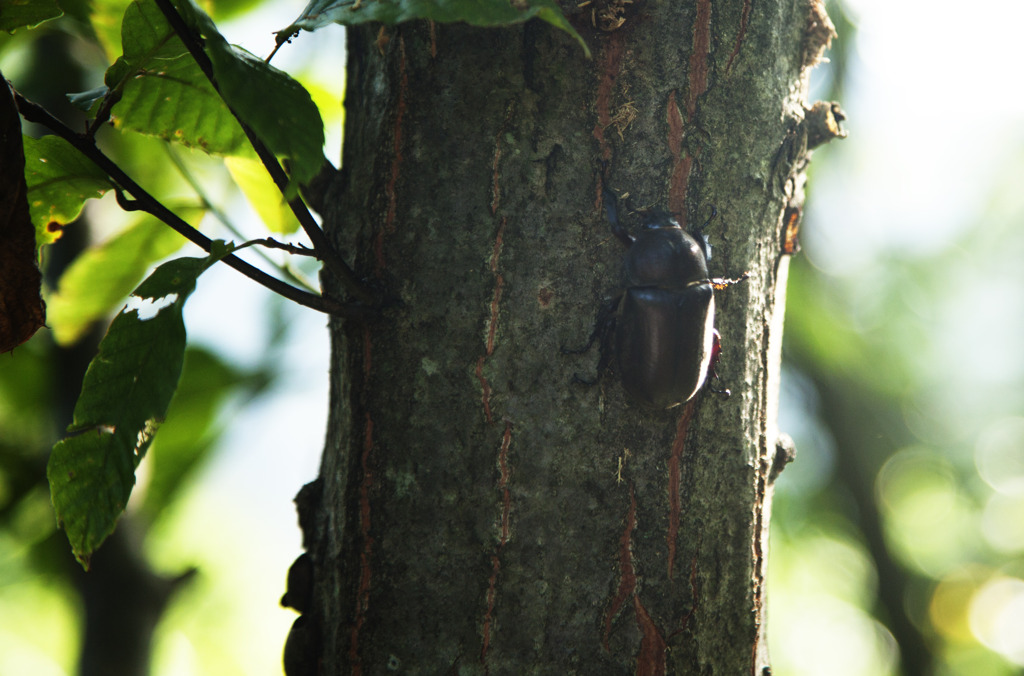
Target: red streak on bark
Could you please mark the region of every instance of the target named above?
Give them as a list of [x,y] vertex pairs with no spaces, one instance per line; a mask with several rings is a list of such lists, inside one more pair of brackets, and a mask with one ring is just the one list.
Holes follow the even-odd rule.
[[683,140],[685,123],[677,103],[674,90],[669,97],[666,114],[668,126],[668,134],[667,143],[673,159],[673,167],[670,180],[669,195],[669,211],[676,215],[682,227],[686,228],[686,201],[687,187],[692,161],[683,151]]
[[681,506],[680,497],[680,467],[688,426],[692,418],[694,407],[694,403],[692,399],[685,407],[677,422],[677,429],[668,466],[668,485],[669,523],[667,535],[668,554],[667,552],[668,579],[673,578]]
[[630,503],[626,517],[626,524],[620,539],[619,559],[620,573],[619,585],[606,614],[602,644],[605,650],[609,650],[609,641],[613,620],[627,602],[632,597],[636,621],[642,637],[639,652],[637,656],[636,676],[664,676],[667,644],[641,600],[637,592],[637,580],[632,551],[632,534],[636,527],[636,510],[637,506],[634,487],[631,483],[630,488]]
[[489,649],[493,609],[495,604],[497,578],[500,571],[500,558],[497,552],[491,555],[492,571],[489,581],[486,597],[487,608],[483,619],[482,636],[482,645],[481,649],[480,660],[483,665],[485,674],[489,674],[489,667],[487,663],[487,654]]
[[365,418],[363,451],[360,460],[362,475],[359,493],[359,526],[361,539],[363,544],[360,554],[360,573],[356,599],[355,618],[350,637],[349,658],[353,675],[361,676],[361,660],[359,652],[359,636],[364,623],[369,603],[369,595],[371,583],[371,558],[374,541],[370,535],[371,515],[369,493],[373,480],[373,475],[369,465],[369,456],[373,446],[373,423],[370,413],[366,412]]
[[742,8],[739,28],[733,50],[728,58],[725,70],[727,74],[730,70],[734,60],[739,54],[745,35],[748,26],[752,3],[752,0],[745,0]]
[[500,555],[510,536],[510,520],[511,496],[509,488],[510,472],[508,461],[508,452],[511,442],[511,423],[507,421],[498,457],[499,475],[498,485],[502,492],[502,509],[500,523],[500,533],[499,542],[491,556],[492,572],[489,579],[486,600],[487,607],[483,620],[481,653],[480,660],[484,667],[485,674],[489,673],[489,668],[486,661],[490,642],[492,620],[496,597],[496,589],[498,576],[500,572]]
[[620,539],[619,563],[620,567],[620,581],[618,589],[612,600],[605,618],[605,627],[602,643],[605,649],[609,651],[609,643],[612,621],[632,595],[637,624],[642,636],[636,671],[637,676],[662,676],[665,672],[665,661],[666,643],[636,592],[636,575],[632,553],[632,534],[636,526],[636,503],[634,487],[630,485],[630,505],[627,512],[625,528]]
[[686,106],[687,122],[693,124],[698,97],[707,90],[708,76],[708,56],[710,49],[711,27],[711,0],[697,0],[694,27],[692,49],[689,66],[689,86]]
[[496,279],[494,295],[491,304],[491,318],[490,316],[486,348],[486,353],[489,357],[493,352],[495,342],[495,338],[499,315],[499,307],[503,289],[503,277],[499,274]]
[[475,374],[480,384],[482,393],[481,397],[486,421],[489,424],[493,422],[492,414],[489,401],[490,397],[490,388],[489,383],[483,373],[483,368],[485,356],[479,356],[475,370]]
[[499,316],[498,312],[503,288],[503,277],[498,271],[498,264],[503,242],[503,235],[507,220],[504,216],[500,222],[499,228],[496,236],[490,261],[490,268],[496,279],[494,294],[491,305],[491,316],[489,322],[486,350],[487,357],[493,353],[496,331]]
[[667,644],[638,596],[634,595],[634,604],[638,626],[642,635],[640,652],[637,657],[636,676],[664,676],[666,669],[666,654]]
[[493,216],[496,213],[500,204],[500,190],[499,171],[500,161],[502,153],[501,146],[502,135],[500,131],[495,143],[492,162],[492,193],[491,210]]
[[614,32],[609,36],[598,67],[600,75],[595,102],[597,121],[593,130],[592,135],[598,142],[603,160],[609,160],[611,156],[611,146],[606,142],[604,133],[606,128],[611,124],[611,116],[610,107],[613,88],[620,69],[624,41],[621,32]]
[[666,115],[669,131],[667,142],[670,151],[673,156],[677,158],[682,154],[682,143],[685,123],[683,119],[676,100],[676,93],[673,89],[669,96]]
[[[760,626],[764,618],[765,586],[765,555],[762,544],[762,536],[764,525],[765,502],[767,498],[767,479],[770,469],[767,455],[762,451],[757,483],[757,497],[754,507],[754,535],[752,548],[754,557],[754,576],[753,612],[758,635],[761,631]],[[752,647],[752,666],[757,664],[758,641]]]
[[490,263],[490,268],[495,277],[494,295],[491,302],[485,347],[485,355],[478,358],[475,374],[480,384],[482,393],[482,401],[486,422],[492,423],[493,419],[489,401],[491,390],[483,370],[485,359],[493,354],[496,338],[496,333],[499,317],[500,301],[502,296],[504,280],[502,275],[498,272],[500,255],[503,241],[503,235],[507,220],[504,216],[500,222],[493,247]]
[[511,442],[511,422],[507,421],[500,450],[498,462],[500,472],[499,487],[502,491],[502,504],[501,531],[499,549],[505,545],[510,535],[510,513],[511,497],[509,488],[510,470],[508,462],[508,453]]
[[681,225],[686,228],[686,201],[687,187],[692,165],[692,158],[684,153],[682,145],[685,127],[694,123],[698,98],[707,90],[709,77],[708,62],[711,34],[711,0],[697,0],[692,44],[693,46],[689,63],[688,88],[685,104],[685,120],[680,112],[674,92],[670,95],[667,108],[669,132],[668,145],[674,161],[669,190],[669,210],[677,216]]
[[385,232],[390,233],[394,232],[397,210],[397,183],[400,175],[404,157],[402,153],[403,129],[403,123],[407,105],[408,87],[409,83],[404,45],[404,38],[398,37],[398,54],[399,84],[395,106],[395,117],[392,129],[392,158],[390,175],[385,186],[385,193],[388,203],[385,221],[383,228],[377,231],[374,241],[374,250],[378,274],[385,269],[385,263],[383,251],[383,240]]
[[672,634],[684,632],[690,620],[694,615],[699,605],[699,592],[697,584],[697,558],[695,555],[691,560],[691,566],[689,578],[689,582],[691,591],[692,604],[690,609],[681,622],[679,630]]
[[[755,560],[758,564],[756,579],[759,588],[762,581],[763,570],[759,567],[764,555],[762,544],[761,529],[763,525],[764,507],[767,491],[767,477],[770,470],[769,465],[766,458],[762,457],[759,466],[759,472],[757,482],[757,494],[755,506],[755,529],[756,536],[753,541],[753,552],[755,556]],[[760,598],[759,593],[756,598]]]
[[632,556],[631,541],[632,533],[636,525],[636,502],[633,484],[630,484],[630,504],[626,517],[626,524],[620,539],[619,559],[620,577],[619,586],[612,600],[605,617],[605,625],[602,642],[605,649],[609,651],[609,641],[613,619],[618,613],[631,595],[635,595],[636,579]]

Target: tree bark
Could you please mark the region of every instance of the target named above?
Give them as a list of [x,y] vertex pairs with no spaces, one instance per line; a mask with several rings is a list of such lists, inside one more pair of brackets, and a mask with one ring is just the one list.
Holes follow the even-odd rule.
[[[293,634],[291,674],[567,674],[761,674],[768,664],[764,638],[764,574],[773,468],[782,308],[787,260],[780,250],[783,213],[798,213],[811,128],[805,113],[807,73],[832,33],[822,6],[809,0],[694,2],[594,2],[570,17],[595,53],[589,61],[570,37],[539,21],[504,30],[418,23],[389,28],[349,29],[344,166],[330,187],[323,213],[327,231],[360,271],[391,300],[378,320],[332,324],[331,414],[320,480],[304,492],[299,508],[314,572],[312,605]],[[709,230],[714,278],[751,272],[750,280],[716,294],[723,351],[718,371],[731,398],[704,392],[680,408],[651,412],[627,402],[614,373],[589,389],[574,382],[574,374],[593,378],[599,352],[566,356],[560,348],[585,342],[602,301],[621,287],[622,247],[612,235],[602,210],[601,163],[607,162],[608,185],[632,206],[666,208],[685,223],[703,223],[715,206],[719,215]],[[328,272],[324,288],[341,293]]]

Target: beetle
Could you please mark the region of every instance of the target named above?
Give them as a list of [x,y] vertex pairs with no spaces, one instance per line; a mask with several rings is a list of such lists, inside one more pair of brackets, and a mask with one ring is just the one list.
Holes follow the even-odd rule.
[[736,279],[711,279],[708,272],[711,248],[704,230],[717,213],[715,209],[706,223],[692,233],[686,231],[670,213],[658,210],[647,212],[641,232],[634,236],[621,224],[618,215],[618,198],[606,187],[603,192],[606,214],[615,235],[628,249],[623,262],[623,289],[606,303],[599,314],[597,324],[587,344],[580,350],[565,350],[574,353],[586,352],[596,340],[601,339],[601,355],[598,366],[599,378],[614,357],[625,392],[636,402],[649,408],[668,409],[690,401],[705,384],[720,351],[719,335],[714,326],[714,291],[747,279],[749,272]]

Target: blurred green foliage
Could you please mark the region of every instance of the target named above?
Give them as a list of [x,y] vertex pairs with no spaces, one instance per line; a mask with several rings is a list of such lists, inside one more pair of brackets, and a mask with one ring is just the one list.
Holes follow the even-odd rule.
[[[147,215],[122,213],[108,196],[80,214],[82,200],[60,221],[68,226],[50,233],[60,238],[42,251],[50,327],[0,361],[0,674],[69,674],[81,663],[92,579],[73,568],[66,538],[57,528],[46,479],[46,463],[51,449],[68,423],[86,365],[107,322],[124,304],[127,295],[153,266],[182,247],[182,238]],[[190,347],[185,355],[180,386],[148,457],[122,529],[148,580],[171,582],[191,566],[205,561],[204,574],[178,592],[186,597],[203,589],[212,600],[209,575],[223,574],[232,564],[181,547],[182,515],[200,473],[209,463],[232,412],[269,390],[278,371],[273,359],[286,332],[272,326],[264,360],[243,366],[205,348]],[[79,129],[83,113],[69,104],[65,95],[101,83],[106,66],[120,51],[121,17],[128,2],[67,0],[60,3],[66,15],[35,28],[0,37],[0,68],[20,91]],[[225,169],[199,154],[180,153],[177,167],[168,160],[164,141],[103,129],[98,136],[99,144],[138,180],[193,224],[200,225],[213,200],[224,206],[240,200]],[[222,673],[260,673],[251,662],[239,661],[239,651],[205,644],[204,661]],[[236,595],[213,616],[223,624],[238,616],[248,574],[237,575],[237,585],[222,585]],[[205,615],[193,597],[194,609],[179,619],[170,637]],[[268,650],[256,651],[264,662],[263,673],[274,673],[277,649],[267,640]],[[235,15],[260,3],[235,1],[221,4]],[[194,628],[224,642],[224,629],[205,624]],[[164,548],[178,552],[157,559],[146,556],[146,550]],[[99,48],[95,38],[109,34],[112,53]],[[185,673],[167,665],[177,658],[165,657],[159,673]],[[283,613],[274,637],[284,637],[289,617]],[[274,601],[249,592],[264,607],[273,608]],[[236,520],[240,537],[249,530],[244,522]],[[125,577],[125,595],[138,592]],[[164,640],[157,645],[157,655],[168,654]],[[41,148],[55,142],[52,137],[36,142]],[[28,125],[25,132],[38,135],[42,130]],[[104,177],[96,187],[108,187]]]
[[[797,441],[798,457],[779,478],[774,502],[769,603],[769,632],[776,675],[1021,674],[1024,657],[1024,395],[1020,353],[1024,201],[1019,190],[1024,164],[1023,151],[989,188],[962,237],[914,258],[881,253],[870,266],[846,277],[827,276],[801,255],[793,260],[787,306],[782,429]],[[103,302],[82,315],[54,319],[54,329],[69,337],[59,346],[42,334],[0,363],[0,674],[63,674],[72,672],[77,658],[82,609],[66,543],[56,529],[45,481],[46,456],[65,425],[76,391],[73,343],[96,339],[90,325],[115,310],[146,269],[175,247],[146,238],[158,226],[135,219],[117,221],[101,207],[78,265],[102,266],[104,252],[145,239],[131,273],[103,283]],[[242,368],[206,350],[188,350],[180,388],[150,455],[132,517],[146,534],[144,550],[171,575],[194,562],[173,534],[225,506],[196,500],[190,485],[211,457],[231,412],[268,388],[274,374],[266,364]],[[106,67],[119,55],[125,0],[61,1],[65,18],[0,38],[0,66],[23,92],[58,107],[64,94],[101,85]],[[170,607],[164,639],[154,648],[162,673],[194,673],[199,657],[225,653],[225,636],[217,626],[253,589],[236,563],[251,534],[241,529],[238,542],[204,542],[218,570],[238,573],[217,579],[203,575],[180,593],[187,603]],[[205,210],[204,201],[182,177],[156,167],[165,142],[109,133],[102,141],[134,177],[181,209]],[[828,8],[842,35],[832,50],[824,97],[843,100],[857,31],[838,3]],[[214,197],[226,199],[227,177],[199,155],[187,155],[184,165]],[[226,0],[208,7],[215,20],[238,16],[261,4],[256,0]],[[841,147],[820,150],[812,166],[815,175],[848,161]],[[217,663],[218,673],[254,674],[262,667],[239,659]],[[994,324],[981,309],[982,299],[1001,307],[1004,323]],[[60,278],[51,278],[51,309],[62,307]],[[824,227],[810,212],[804,231]],[[858,143],[856,131],[843,144]],[[57,250],[47,261],[56,269]],[[73,264],[66,275],[82,274]]]
[[[819,253],[812,246],[792,263],[787,304],[781,429],[796,438],[797,459],[779,478],[773,512],[769,592],[769,633],[775,673],[795,676],[826,673],[835,675],[936,674],[951,676],[1019,674],[1024,668],[1024,420],[1021,414],[1020,318],[1024,206],[1018,186],[1024,173],[1023,151],[990,184],[963,186],[976,195],[978,207],[959,228],[960,235],[937,247],[925,237],[918,251],[879,248],[875,257],[843,274],[829,274],[811,263]],[[833,98],[858,62],[856,27],[835,2],[828,11],[841,27],[819,98]],[[850,138],[816,153],[809,183],[813,207],[816,176],[855,171],[850,144],[858,143],[855,117]],[[802,231],[826,230],[831,225],[819,219],[830,210],[811,208]]]

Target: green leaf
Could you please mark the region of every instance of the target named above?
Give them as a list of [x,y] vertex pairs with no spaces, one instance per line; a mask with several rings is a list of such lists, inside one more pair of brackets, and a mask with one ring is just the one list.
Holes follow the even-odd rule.
[[269,148],[277,156],[289,159],[293,181],[300,184],[308,182],[317,174],[323,162],[324,130],[319,111],[304,87],[285,73],[249,53],[232,47],[217,30],[212,20],[191,0],[180,0],[177,5],[187,23],[202,35],[221,94],[227,103]]
[[224,155],[239,152],[246,144],[244,133],[232,114],[188,54],[164,64],[160,70],[145,71],[125,83],[121,99],[112,109],[111,118],[117,128],[128,129],[203,150],[208,153]]
[[177,36],[158,7],[153,0],[134,0],[126,9],[123,16],[121,27],[122,58],[134,69],[159,67],[159,61],[173,60],[189,52],[184,44]]
[[[289,159],[292,179],[299,184],[307,183],[315,177],[323,163],[324,130],[319,111],[304,87],[285,73],[249,54],[235,50],[213,48],[210,53],[222,95],[233,109],[238,111],[244,121],[276,156]],[[229,48],[225,41],[222,47]]]
[[19,28],[25,27],[33,28],[46,21],[61,17],[63,13],[55,0],[0,0],[0,29],[12,33]]
[[254,157],[233,156],[225,159],[225,165],[234,181],[246,196],[252,206],[263,221],[269,231],[282,234],[289,234],[297,231],[300,227],[298,221],[261,162]]
[[159,266],[135,291],[131,302],[113,321],[85,375],[83,387],[65,437],[54,446],[47,469],[53,503],[59,524],[65,530],[77,559],[87,568],[91,554],[114,529],[117,519],[124,510],[135,482],[134,471],[146,452],[164,418],[181,373],[186,334],[182,316],[183,304],[194,290],[199,275],[230,250],[222,243],[207,258],[179,258]]
[[[171,228],[146,218],[98,246],[91,247],[78,256],[60,277],[56,291],[48,299],[48,322],[56,342],[62,345],[72,345],[86,332],[91,324],[107,316],[139,282],[151,264],[179,250],[186,241]],[[195,209],[196,217],[188,219],[193,226],[197,223],[203,212]],[[183,209],[175,212],[183,216]]]
[[212,86],[152,0],[135,0],[125,11],[122,27],[122,44],[124,55],[109,68],[105,77],[106,85],[120,94],[121,99],[111,110],[111,118],[116,127],[158,137],[215,154],[231,154],[243,148],[247,139],[228,107]]
[[59,238],[62,226],[76,219],[81,212],[87,199],[100,197],[113,186],[106,175],[65,140],[54,136],[33,139],[26,136],[24,142],[26,165],[25,175],[28,189],[27,194],[32,221],[35,227],[37,247],[51,243]]
[[123,89],[124,84],[129,78],[133,77],[135,73],[123,57],[119,57],[106,71],[104,77],[104,83],[108,90],[113,89]]
[[351,25],[376,21],[391,24],[418,19],[427,19],[442,23],[459,21],[478,26],[503,26],[524,22],[533,18],[539,18],[567,32],[577,40],[589,58],[589,48],[565,17],[555,0],[524,0],[521,4],[503,0],[312,0],[292,25],[278,32],[278,42],[283,42],[300,30],[313,31],[332,23]]

